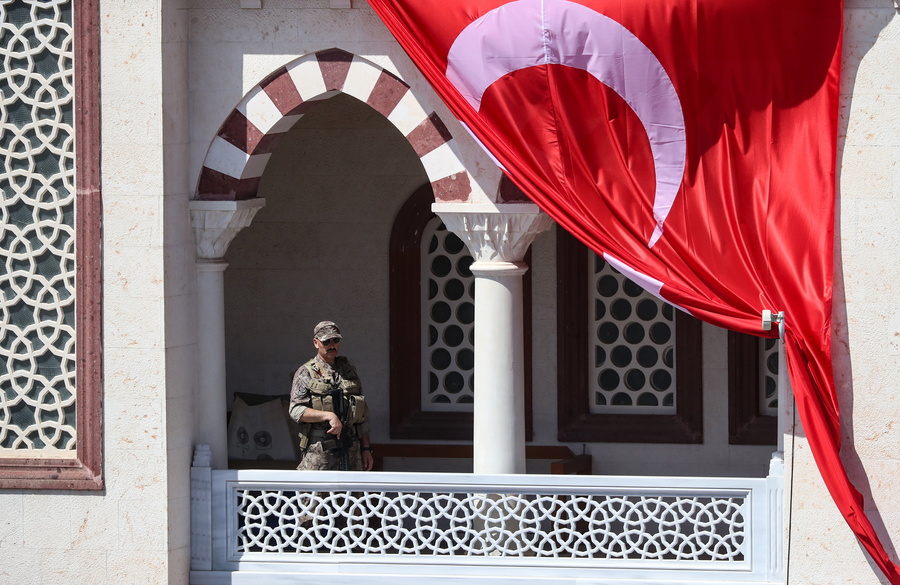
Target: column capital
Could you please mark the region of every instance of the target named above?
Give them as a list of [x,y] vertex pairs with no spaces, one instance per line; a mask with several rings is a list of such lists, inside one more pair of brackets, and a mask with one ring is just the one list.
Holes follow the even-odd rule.
[[431,208],[441,219],[446,227],[465,242],[476,263],[498,262],[511,263],[518,263],[523,260],[527,250],[538,234],[549,229],[554,222],[533,203],[496,204],[492,203],[434,203]]
[[191,222],[195,235],[195,243],[198,259],[205,260],[214,260],[222,258],[231,242],[240,230],[248,226],[256,214],[265,204],[265,199],[259,198],[236,201],[216,201],[194,200],[189,202],[189,209],[191,217]]

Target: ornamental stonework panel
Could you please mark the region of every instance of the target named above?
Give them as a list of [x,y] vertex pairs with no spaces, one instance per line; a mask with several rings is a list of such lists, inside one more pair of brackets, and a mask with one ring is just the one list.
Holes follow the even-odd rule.
[[0,93],[0,156],[3,165],[0,171],[0,403],[0,456],[20,457],[30,451],[40,450],[40,457],[72,456],[76,445],[75,240],[75,179],[73,6],[71,0],[0,0]]

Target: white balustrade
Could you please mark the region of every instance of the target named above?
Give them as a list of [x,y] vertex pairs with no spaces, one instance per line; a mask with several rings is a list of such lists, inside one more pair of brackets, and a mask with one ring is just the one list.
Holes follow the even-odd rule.
[[191,584],[287,583],[303,574],[310,582],[349,583],[418,583],[430,576],[512,584],[528,577],[528,584],[573,583],[601,579],[605,583],[773,583],[780,582],[781,478],[713,478],[436,474],[197,469],[193,489],[208,489],[210,494],[191,494],[194,504],[203,508],[194,518],[211,513],[211,524],[199,522],[193,535],[194,560]]

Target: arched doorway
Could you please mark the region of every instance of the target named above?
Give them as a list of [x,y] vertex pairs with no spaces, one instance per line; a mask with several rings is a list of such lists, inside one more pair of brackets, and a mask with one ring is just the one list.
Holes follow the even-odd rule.
[[[364,59],[338,49],[329,49],[297,59],[277,70],[249,91],[220,127],[205,158],[191,212],[197,240],[198,260],[200,375],[198,442],[213,445],[213,463],[224,466],[226,390],[279,393],[290,372],[300,364],[300,345],[285,340],[309,339],[302,331],[303,315],[316,314],[305,328],[309,329],[329,307],[352,306],[354,302],[340,302],[340,290],[353,292],[357,307],[341,313],[359,323],[377,313],[378,289],[387,293],[387,271],[368,282],[369,290],[354,283],[363,273],[376,275],[371,261],[359,268],[360,274],[342,275],[342,267],[378,250],[373,244],[378,224],[354,223],[354,216],[370,221],[389,208],[388,201],[396,195],[398,206],[422,181],[430,182],[438,199],[451,202],[468,200],[472,183],[452,136],[435,112],[428,113],[406,83],[393,74]],[[234,236],[249,224],[262,207],[264,190],[273,188],[276,210],[262,215],[268,227],[252,232],[265,243],[248,244],[249,270],[256,276],[233,285],[240,300],[225,310],[224,273],[226,252]],[[315,224],[317,237],[330,225],[344,235],[321,240],[331,255],[320,257],[317,240],[298,245],[297,225],[290,225],[279,206],[301,201],[293,220]],[[225,316],[232,311],[246,321],[230,327],[234,335],[250,339],[246,344],[230,345],[232,355],[256,366],[227,382]],[[292,302],[295,320],[273,319],[279,330],[275,351],[268,342],[270,331],[262,331],[258,325]],[[349,180],[322,197],[315,180],[327,166],[334,177]],[[292,258],[301,264],[313,257],[312,270],[287,271],[277,268]],[[309,132],[294,148],[280,148],[296,126],[298,135]],[[366,138],[366,131],[391,136],[392,148]],[[331,127],[336,142],[331,148],[323,146],[321,135]],[[374,324],[359,345],[379,342]],[[390,173],[412,179],[408,188],[389,179]],[[361,131],[362,135],[345,141],[351,128]],[[354,167],[344,162],[363,150]],[[390,152],[403,150],[402,165]],[[292,194],[303,193],[299,198],[281,194],[281,188]],[[261,277],[260,266],[272,271]],[[385,221],[384,238],[389,232],[389,222]],[[231,371],[245,371],[245,367],[234,366]],[[320,306],[327,296],[332,304]],[[274,159],[274,172],[267,171]]]
[[228,401],[233,393],[287,394],[294,370],[313,355],[312,328],[319,320],[330,319],[340,324],[345,340],[341,349],[358,367],[371,408],[373,441],[387,438],[389,346],[389,242],[393,219],[411,192],[428,179],[415,151],[391,123],[371,107],[345,94],[340,94],[324,102],[295,125],[280,141],[260,180],[258,194],[267,201],[250,226],[236,237],[225,256],[229,266],[225,274],[225,314]]

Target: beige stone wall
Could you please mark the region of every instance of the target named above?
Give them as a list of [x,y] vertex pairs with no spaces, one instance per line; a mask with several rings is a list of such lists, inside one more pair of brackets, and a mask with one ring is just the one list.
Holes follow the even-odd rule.
[[[264,10],[241,10],[236,0],[101,0],[103,127],[104,268],[104,470],[107,486],[102,493],[3,492],[0,496],[1,583],[186,584],[189,561],[189,480],[196,350],[194,254],[186,204],[212,136],[246,91],[279,66],[309,52],[336,46],[363,56],[405,78],[446,121],[452,119],[371,11],[359,0],[351,11],[331,11],[326,0],[263,0]],[[900,473],[898,433],[900,402],[894,383],[900,378],[900,317],[893,278],[900,267],[896,222],[900,204],[900,21],[889,0],[848,0],[841,113],[841,162],[837,255],[835,363],[845,434],[845,461],[886,544],[900,540],[900,506],[895,485]],[[321,157],[318,176],[307,175],[309,189],[289,197],[290,161],[282,162],[265,181],[272,199],[251,227],[235,241],[227,275],[231,334],[249,322],[257,324],[248,334],[258,342],[264,335],[258,324],[286,320],[285,334],[269,342],[274,349],[246,371],[230,369],[228,381],[240,387],[274,383],[308,353],[308,328],[325,311],[352,333],[345,349],[357,359],[369,388],[386,396],[387,338],[386,245],[392,216],[419,179],[417,171],[404,163],[394,168],[395,183],[365,184],[349,182],[319,189],[325,174],[341,178],[340,158],[305,151],[301,139],[290,154]],[[880,581],[832,504],[800,431],[798,441],[788,441],[788,473],[793,475],[793,492],[788,495],[790,584],[874,584]],[[555,361],[554,240],[548,233],[534,244],[535,332],[551,364]],[[652,457],[656,468],[672,474],[672,460],[692,456],[698,473],[762,473],[763,451],[716,447],[701,453],[658,449]],[[715,388],[722,380],[722,332],[707,326],[703,343],[708,356],[705,417],[709,425],[725,412]],[[492,197],[499,174],[458,125],[452,127],[485,197]],[[552,413],[536,421],[536,442],[553,443],[556,404],[553,392],[536,392],[535,412]],[[606,457],[613,469],[632,474],[630,446],[590,447],[596,458]],[[268,309],[255,315],[246,300],[256,295],[239,282],[266,273]],[[309,204],[324,192],[347,204],[369,204],[372,212],[361,220],[339,207],[322,209]],[[280,252],[296,264],[289,271],[254,253],[260,244],[284,244]],[[359,290],[347,290],[328,269],[346,264],[361,274]],[[384,129],[360,120],[351,131],[375,130],[373,145],[400,148]],[[535,372],[535,388],[555,388],[555,373],[549,368]],[[300,215],[308,230],[280,221],[287,212]],[[375,419],[386,420],[386,402],[376,406]],[[707,428],[709,442],[722,435],[720,426]],[[346,246],[343,251],[326,249],[335,239]],[[298,282],[305,302],[291,297]],[[368,169],[368,177],[384,176],[380,169]]]
[[[900,264],[897,219],[900,215],[900,18],[889,0],[849,0],[846,4],[839,147],[839,190],[836,249],[834,364],[843,425],[843,457],[852,480],[866,498],[866,510],[895,562],[898,558],[895,546],[900,540],[900,502],[896,486],[900,473],[900,444],[897,431],[900,412],[897,384],[900,374],[900,315],[896,277]],[[820,478],[801,430],[787,468],[794,470],[790,539],[790,584],[872,584],[882,582],[837,511]]]
[[106,488],[98,493],[24,491],[0,494],[3,518],[0,522],[0,583],[121,585],[186,584],[189,561],[189,498],[188,469],[191,451],[191,397],[194,387],[193,360],[196,332],[190,320],[195,305],[192,238],[188,229],[186,205],[189,194],[186,163],[187,129],[187,12],[179,0],[101,0],[100,5],[101,52],[104,321],[103,470]]

